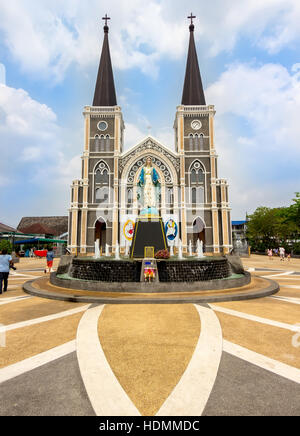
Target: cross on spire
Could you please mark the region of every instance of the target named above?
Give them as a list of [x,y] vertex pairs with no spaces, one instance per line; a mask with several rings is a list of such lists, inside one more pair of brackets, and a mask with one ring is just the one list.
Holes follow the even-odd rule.
[[194,14],[192,13],[191,12],[191,16],[186,17],[191,20],[191,25],[193,25],[193,19],[197,17],[192,15]]
[[105,20],[105,26],[107,26],[107,21],[111,19],[111,18],[107,16],[107,15],[106,13],[105,17],[102,18],[102,20]]

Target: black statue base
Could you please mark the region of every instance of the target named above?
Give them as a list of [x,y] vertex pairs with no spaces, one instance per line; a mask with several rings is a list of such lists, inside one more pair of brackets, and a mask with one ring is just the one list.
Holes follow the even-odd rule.
[[145,247],[154,247],[154,254],[160,250],[168,250],[167,245],[166,238],[163,221],[161,217],[156,218],[137,218],[134,233],[130,256],[132,258],[136,258],[141,259],[145,257],[152,257],[150,256],[145,256]]

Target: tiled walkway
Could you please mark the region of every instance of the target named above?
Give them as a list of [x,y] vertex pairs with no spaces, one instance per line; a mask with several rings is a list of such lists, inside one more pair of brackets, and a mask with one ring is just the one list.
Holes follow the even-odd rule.
[[169,415],[300,415],[300,259],[282,262],[276,258],[271,261],[259,255],[244,260],[245,268],[250,270],[252,274],[271,278],[280,284],[280,291],[275,296],[254,300],[203,305],[184,304],[130,305],[87,305],[29,297],[21,290],[24,282],[43,275],[44,261],[22,259],[15,272],[10,276],[8,293],[0,296],[0,370],[0,415]]

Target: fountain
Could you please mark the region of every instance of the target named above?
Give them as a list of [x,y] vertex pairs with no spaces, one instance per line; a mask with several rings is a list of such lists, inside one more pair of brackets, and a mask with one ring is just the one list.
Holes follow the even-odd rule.
[[189,255],[191,258],[193,254],[192,253],[192,243],[190,239],[189,244]]
[[100,249],[99,244],[100,246],[100,241],[98,238],[95,242],[95,252],[94,259],[99,259],[101,258]]
[[182,247],[182,243],[181,239],[179,239],[178,248],[178,259],[181,260],[183,259]]
[[197,245],[197,258],[200,259],[205,257],[203,251],[203,241],[200,241],[198,238]]
[[120,247],[118,241],[116,242],[115,255],[115,260],[120,260]]
[[172,245],[174,244],[170,245],[170,257],[174,257],[174,245]]

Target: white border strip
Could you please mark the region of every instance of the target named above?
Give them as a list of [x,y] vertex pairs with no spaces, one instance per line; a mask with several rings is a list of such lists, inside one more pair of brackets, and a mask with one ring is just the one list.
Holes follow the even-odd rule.
[[0,383],[2,383],[16,377],[21,375],[60,358],[75,351],[76,349],[76,341],[74,340],[67,343],[44,352],[24,360],[17,363],[4,368],[0,369]]
[[195,305],[201,320],[201,333],[198,342],[191,360],[187,368],[179,382],[155,416],[201,416],[208,400],[215,382],[222,354],[222,330],[218,318],[212,310],[200,305]]
[[79,308],[66,311],[47,316],[29,320],[17,323],[11,324],[5,326],[5,331],[8,331],[17,329],[49,321],[69,316],[85,311],[89,308],[90,304]]
[[271,296],[273,297],[268,297],[270,298],[286,302],[294,304],[298,304],[299,306],[300,302],[300,298],[287,297],[281,296]]
[[300,332],[300,326],[294,325],[289,324],[272,320],[241,312],[214,305],[210,305],[211,308],[216,311],[237,317],[264,324],[269,325],[275,327],[277,327],[295,332]]
[[136,408],[116,378],[107,361],[101,346],[98,333],[98,320],[103,310],[104,306],[97,306],[86,311],[79,324],[77,332],[77,356],[81,374],[89,399],[97,416],[141,416],[140,412]]
[[285,272],[277,274],[268,275],[266,276],[261,276],[265,278],[269,278],[271,277],[273,278],[281,276],[290,275],[294,273],[294,271],[285,271]]
[[228,341],[223,340],[223,350],[228,353],[271,372],[290,380],[297,383],[300,383],[300,370],[296,368],[267,357],[245,348]]
[[26,300],[34,297],[30,296],[18,296],[20,297],[16,297],[6,298],[0,299],[0,306],[24,300]]

